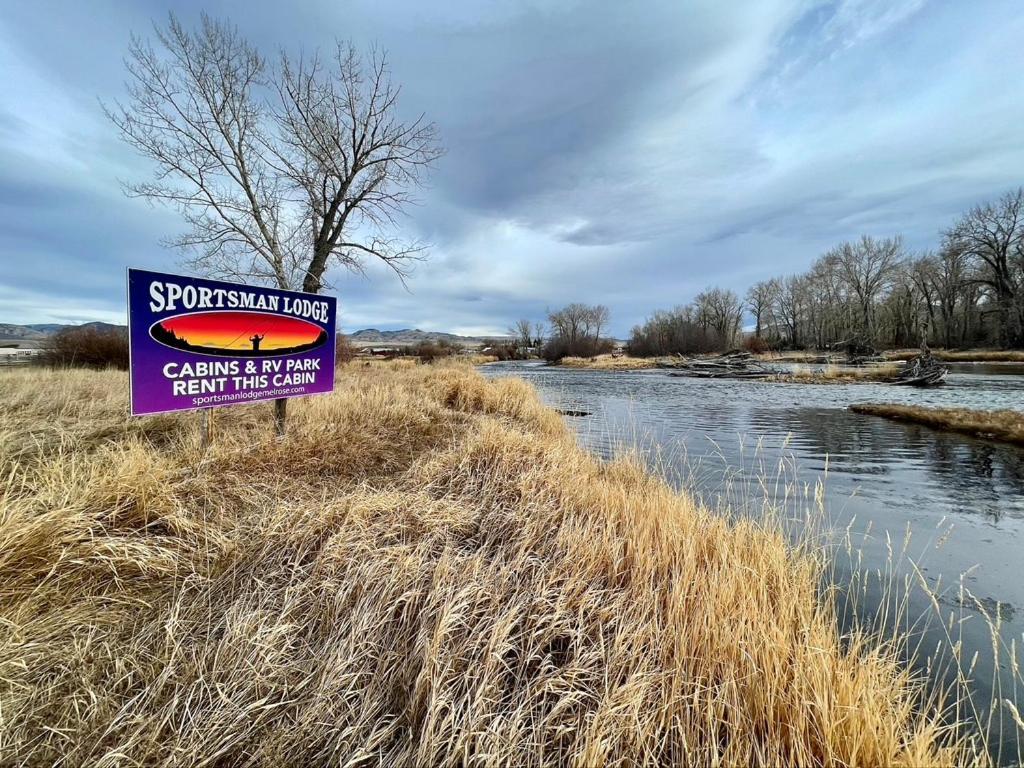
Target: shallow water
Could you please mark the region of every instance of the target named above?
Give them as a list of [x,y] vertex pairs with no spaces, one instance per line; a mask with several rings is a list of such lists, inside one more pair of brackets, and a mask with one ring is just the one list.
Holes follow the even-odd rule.
[[[738,514],[760,514],[767,502],[800,520],[814,506],[814,490],[821,492],[828,529],[849,532],[860,559],[857,568],[837,549],[835,576],[837,583],[863,585],[863,574],[878,569],[897,578],[922,578],[938,593],[942,619],[956,612],[955,634],[963,640],[966,659],[979,652],[970,687],[980,711],[995,696],[1015,700],[1024,712],[1024,688],[1011,672],[1008,658],[992,662],[990,631],[982,613],[1000,617],[999,638],[1006,645],[1024,640],[1024,449],[850,412],[846,406],[859,402],[892,402],[937,406],[1024,409],[1024,377],[1011,365],[955,365],[945,387],[924,390],[878,384],[788,384],[672,377],[661,371],[610,372],[562,369],[529,362],[484,365],[485,376],[517,376],[534,383],[546,402],[562,410],[588,412],[589,416],[568,418],[585,446],[607,459],[625,449],[636,451],[671,482]],[[930,654],[944,636],[929,598],[919,589],[910,596],[903,622],[931,617],[917,637]],[[1019,761],[1017,732],[1004,708],[989,729],[993,756],[1003,763]],[[864,621],[880,611],[876,586],[864,590],[855,612]],[[974,597],[965,601],[957,589],[960,578]],[[898,555],[910,532],[906,558]]]

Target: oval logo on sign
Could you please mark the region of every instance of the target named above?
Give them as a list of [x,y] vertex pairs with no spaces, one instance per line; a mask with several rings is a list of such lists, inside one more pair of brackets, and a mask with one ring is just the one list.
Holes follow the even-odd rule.
[[261,312],[227,310],[182,314],[160,320],[150,327],[149,334],[154,340],[167,347],[196,354],[237,357],[266,357],[301,353],[320,347],[329,340],[327,331],[313,323],[293,317]]

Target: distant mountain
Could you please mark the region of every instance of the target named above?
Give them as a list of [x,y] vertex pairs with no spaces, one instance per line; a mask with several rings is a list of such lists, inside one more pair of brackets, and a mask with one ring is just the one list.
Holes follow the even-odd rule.
[[0,340],[41,341],[56,332],[70,327],[93,328],[100,330],[124,331],[128,328],[123,325],[119,325],[102,322],[91,322],[82,324],[29,324],[25,325],[13,324],[0,324]]
[[92,328],[103,331],[112,331],[127,332],[127,325],[109,323],[96,321],[74,326],[62,326],[61,328],[71,327],[88,328]]
[[[359,330],[349,334],[350,340],[361,345],[412,345],[427,341],[445,341],[466,346],[477,346],[487,339],[507,337],[484,337],[464,336],[443,332],[425,331],[418,329],[383,330],[369,328]],[[91,322],[78,325],[48,323],[50,324],[0,324],[0,341],[7,340],[42,341],[52,334],[69,327],[96,328],[102,330],[126,331],[126,326],[100,322]]]
[[386,331],[373,328],[357,330],[348,335],[351,341],[358,344],[405,345],[417,344],[426,341],[444,341],[469,346],[479,345],[485,337],[464,336],[443,332],[434,332],[417,329],[405,329]]
[[48,324],[30,324],[24,327],[46,334],[51,334],[65,327],[65,325],[52,323]]
[[29,326],[10,324],[0,324],[0,340],[19,340],[42,339],[48,334]]

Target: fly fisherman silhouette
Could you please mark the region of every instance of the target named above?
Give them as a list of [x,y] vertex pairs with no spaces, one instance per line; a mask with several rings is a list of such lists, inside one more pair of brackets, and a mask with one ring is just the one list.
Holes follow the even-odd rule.
[[260,342],[264,339],[265,335],[255,335],[248,340],[252,343],[253,351],[259,351]]

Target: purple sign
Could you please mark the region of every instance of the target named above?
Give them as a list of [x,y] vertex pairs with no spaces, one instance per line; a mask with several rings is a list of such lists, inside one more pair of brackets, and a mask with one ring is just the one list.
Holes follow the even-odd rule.
[[325,393],[334,391],[336,299],[332,297],[138,270],[128,269],[131,406],[133,416]]

